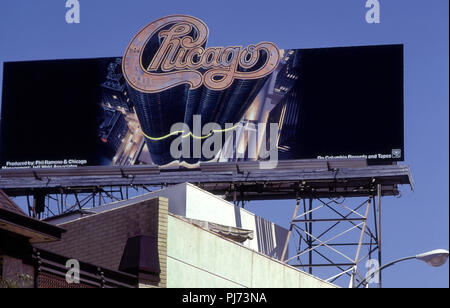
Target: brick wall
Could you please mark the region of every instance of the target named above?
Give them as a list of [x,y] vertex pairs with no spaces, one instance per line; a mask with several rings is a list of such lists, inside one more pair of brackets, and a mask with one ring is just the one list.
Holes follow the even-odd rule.
[[96,288],[93,286],[91,286],[87,284],[80,283],[76,283],[68,284],[65,279],[56,275],[44,272],[39,274],[38,279],[38,288]]
[[[41,248],[48,250],[61,255],[114,270],[118,270],[125,245],[128,238],[139,235],[158,236],[158,247],[161,271],[159,283],[155,286],[166,287],[167,232],[168,200],[165,198],[160,197],[153,199],[144,201],[134,204],[117,208],[101,213],[81,218],[71,222],[59,225],[68,231],[63,234],[62,240],[58,242],[35,245]],[[149,284],[144,281],[143,284]]]
[[33,287],[33,283],[34,269],[31,265],[25,264],[22,259],[4,255],[0,256],[1,260],[0,273],[0,288],[8,286],[13,287],[28,288]]
[[158,242],[159,260],[161,269],[159,286],[163,287],[167,287],[167,249],[168,227],[168,199],[160,197],[159,200],[158,223]]

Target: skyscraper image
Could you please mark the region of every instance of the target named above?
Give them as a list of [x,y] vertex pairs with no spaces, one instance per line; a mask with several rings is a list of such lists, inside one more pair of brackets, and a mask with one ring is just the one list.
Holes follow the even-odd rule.
[[[170,153],[170,144],[177,136],[159,139],[170,134],[170,127],[176,123],[185,123],[192,130],[194,114],[201,116],[202,125],[211,122],[218,123],[223,129],[226,123],[238,123],[266,81],[267,77],[253,80],[235,80],[229,88],[219,91],[209,89],[204,86],[190,91],[188,85],[181,85],[159,93],[152,94],[140,92],[128,86],[129,93],[142,128],[143,132],[146,136],[146,143],[155,164],[162,165],[167,164],[175,160]],[[189,163],[196,163],[203,158],[180,158]]]
[[114,156],[122,144],[122,140],[127,133],[129,128],[125,119],[122,113],[118,111],[110,109],[104,109],[104,119],[99,128],[99,132],[98,132],[100,140],[106,145],[107,151],[107,155],[110,159]]
[[121,108],[128,112],[132,112],[133,110],[132,102],[128,96],[127,90],[126,83],[121,70],[121,66],[122,58],[116,58],[114,62],[109,63],[107,70],[106,80],[101,84],[102,92],[102,100],[104,104],[108,105],[113,108]]

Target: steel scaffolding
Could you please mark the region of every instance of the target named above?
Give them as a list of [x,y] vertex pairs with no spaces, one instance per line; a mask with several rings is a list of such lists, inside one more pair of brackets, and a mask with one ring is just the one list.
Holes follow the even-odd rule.
[[[381,209],[382,187],[374,181],[370,195],[359,197],[335,198],[302,198],[298,196],[282,256],[282,260],[293,266],[300,268],[312,274],[314,269],[327,267],[333,269],[328,271],[314,274],[321,274],[322,278],[334,284],[339,278],[342,282],[343,277],[349,277],[349,287],[355,287],[366,278],[370,281],[377,283],[381,287],[381,276],[370,277],[371,267],[380,265],[382,261],[381,230]],[[287,258],[288,247],[292,236],[296,236],[294,256]],[[362,275],[360,270],[365,267],[369,268],[368,274]],[[332,271],[336,271],[330,276],[324,277]],[[364,255],[363,249],[367,250]]]
[[25,199],[30,216],[41,219],[62,215],[76,211],[82,213],[90,208],[125,199],[168,186],[186,182],[192,183],[203,189],[242,206],[249,200],[263,200],[294,199],[296,203],[281,260],[331,282],[342,282],[345,277],[349,278],[348,286],[355,287],[366,278],[373,282],[378,279],[381,288],[381,277],[364,277],[361,269],[372,266],[381,265],[381,199],[385,196],[395,196],[399,194],[398,185],[407,184],[414,188],[409,166],[403,165],[367,165],[365,161],[326,161],[310,160],[280,162],[276,169],[262,170],[257,162],[202,164],[197,169],[177,170],[164,170],[154,166],[98,167],[63,170],[52,169],[0,170],[0,187],[11,197]]

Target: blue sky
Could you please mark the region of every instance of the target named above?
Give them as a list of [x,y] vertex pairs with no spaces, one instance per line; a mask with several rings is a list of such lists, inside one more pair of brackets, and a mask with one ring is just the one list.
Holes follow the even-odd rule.
[[[204,20],[210,29],[209,46],[245,45],[262,41],[272,41],[282,48],[303,48],[401,43],[405,46],[405,163],[411,166],[416,188],[413,193],[405,186],[401,188],[402,198],[383,198],[383,261],[387,261],[437,248],[449,249],[449,47],[448,32],[449,20],[447,0],[399,0],[393,1],[381,0],[381,24],[367,24],[365,20],[365,0],[336,1],[332,0],[250,1],[149,1],[79,0],[81,7],[81,24],[69,24],[65,23],[65,0],[30,1],[14,0],[0,3],[0,63],[4,61],[121,56],[132,36],[143,26],[151,21],[169,14],[189,14]],[[416,261],[408,261],[386,270],[383,275],[384,287],[449,287],[449,265],[439,268],[433,268]],[[294,202],[253,202],[246,208],[286,226],[292,214]],[[0,65],[0,82],[3,69]]]

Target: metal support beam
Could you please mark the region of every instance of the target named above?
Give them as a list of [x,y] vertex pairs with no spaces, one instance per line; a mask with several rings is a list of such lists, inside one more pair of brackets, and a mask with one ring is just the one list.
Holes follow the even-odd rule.
[[[355,285],[364,279],[359,271],[358,267],[364,268],[363,263],[376,253],[379,247],[379,229],[378,212],[372,218],[370,210],[379,211],[376,205],[380,202],[372,194],[364,198],[330,198],[326,200],[319,198],[309,198],[307,205],[304,198],[303,209],[301,213],[297,203],[290,223],[289,238],[294,234],[298,239],[297,254],[288,258],[284,254],[282,260],[296,267],[303,268],[311,273],[315,269],[313,274],[329,281],[343,282],[342,277],[350,277],[351,281],[356,281],[351,285]],[[337,270],[333,275],[327,274]],[[362,252],[367,249],[367,254]]]
[[290,229],[289,229],[285,243],[283,249],[281,259],[283,262],[285,259],[285,257],[287,252],[288,246],[292,232],[294,225],[293,223],[295,219],[297,216],[297,214],[301,198],[297,198],[296,205],[295,207],[292,221],[290,225]]
[[[381,230],[381,205],[382,189],[380,184],[378,184],[377,187],[377,206],[377,218],[378,222],[377,231],[377,235],[378,255],[378,261],[380,267],[382,263],[382,245],[381,241],[382,237]],[[379,274],[379,288],[382,288],[382,275],[380,271]]]

